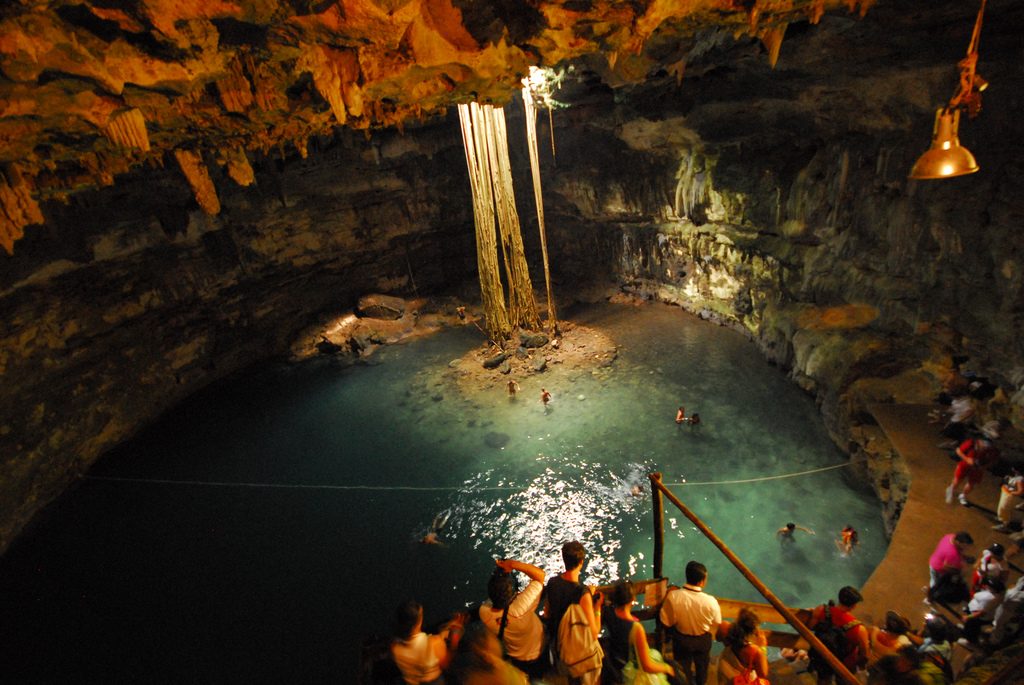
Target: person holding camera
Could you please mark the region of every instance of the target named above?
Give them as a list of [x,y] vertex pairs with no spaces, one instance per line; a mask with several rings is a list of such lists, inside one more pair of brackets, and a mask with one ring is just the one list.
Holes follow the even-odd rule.
[[[541,678],[549,664],[546,658],[544,628],[537,611],[546,576],[543,570],[533,565],[510,559],[497,559],[497,566],[488,583],[488,600],[482,604],[479,610],[480,619],[490,632],[497,635],[512,663],[532,678]],[[517,585],[511,576],[513,570],[524,574],[531,580],[523,591],[517,591]]]

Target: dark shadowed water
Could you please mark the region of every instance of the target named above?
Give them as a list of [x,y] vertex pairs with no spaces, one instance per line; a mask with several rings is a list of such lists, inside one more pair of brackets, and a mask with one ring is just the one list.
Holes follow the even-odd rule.
[[[786,477],[846,463],[822,427],[815,405],[740,336],[671,308],[603,306],[581,313],[581,321],[605,329],[621,351],[612,369],[594,373],[558,367],[543,376],[522,376],[520,397],[510,401],[499,382],[484,393],[468,396],[455,390],[451,361],[482,341],[472,326],[377,351],[370,365],[344,367],[329,360],[255,368],[199,393],[99,463],[86,481],[46,510],[0,560],[0,681],[14,683],[293,683],[353,682],[360,637],[387,631],[395,604],[413,595],[424,603],[428,623],[465,604],[482,600],[495,557],[515,557],[560,573],[559,545],[580,538],[592,555],[583,577],[590,582],[651,575],[651,496],[633,497],[629,491],[654,470],[783,600],[793,606],[811,606],[832,597],[841,585],[862,585],[886,552],[878,501],[844,468]],[[681,582],[684,564],[695,557],[710,569],[709,591],[719,597],[764,601],[676,509],[666,510],[666,574]],[[833,541],[847,522],[860,531],[861,547],[850,558],[839,554]],[[816,532],[783,546],[774,535],[789,520]],[[705,427],[680,429],[673,421],[678,405],[701,414]],[[435,520],[444,520],[441,547],[417,543]],[[555,396],[547,411],[536,401],[542,382]]]

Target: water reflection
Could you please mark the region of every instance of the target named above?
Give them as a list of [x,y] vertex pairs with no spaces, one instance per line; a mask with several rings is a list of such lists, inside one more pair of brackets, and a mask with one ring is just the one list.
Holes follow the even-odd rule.
[[[648,472],[661,472],[673,491],[790,606],[812,606],[833,597],[837,586],[863,583],[886,551],[877,500],[833,471],[779,481],[720,484],[811,470],[845,463],[822,426],[814,402],[763,361],[746,340],[669,308],[607,308],[611,318],[597,320],[622,347],[614,366],[597,375],[561,369],[519,377],[521,399],[509,401],[502,380],[468,398],[451,387],[449,361],[480,342],[466,329],[380,351],[380,365],[341,369],[328,363],[274,366],[235,378],[187,401],[93,470],[125,481],[88,481],[61,501],[0,562],[0,603],[8,612],[7,631],[0,627],[0,657],[16,655],[30,682],[55,669],[111,683],[110,673],[171,673],[185,661],[214,681],[324,682],[352,672],[360,639],[370,632],[385,633],[395,597],[417,596],[435,621],[459,606],[483,600],[494,557],[514,557],[561,573],[560,545],[573,538],[584,542],[590,559],[583,578],[590,583],[651,575],[652,540]],[[756,592],[684,518],[667,508],[664,570],[675,581],[691,558],[706,563],[715,596],[757,601]],[[849,522],[861,531],[861,549],[841,559],[831,539]],[[791,519],[818,532],[782,550],[774,532]],[[701,414],[706,427],[692,431],[673,422],[680,403]],[[549,414],[536,401],[542,384],[556,396]],[[442,518],[438,546],[419,543]],[[60,646],[40,649],[33,636],[54,635]]]

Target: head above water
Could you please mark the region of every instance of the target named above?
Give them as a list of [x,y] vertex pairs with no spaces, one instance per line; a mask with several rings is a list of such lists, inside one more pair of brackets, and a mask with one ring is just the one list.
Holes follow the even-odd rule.
[[786,524],[786,529],[792,532],[793,531],[795,530],[795,523],[790,522]]
[[695,586],[699,585],[707,580],[707,570],[705,566],[699,562],[695,561],[690,561],[687,565],[685,571],[686,583]]
[[857,589],[851,586],[846,586],[839,590],[838,597],[839,603],[847,607],[851,608],[863,601],[863,597]]
[[581,542],[575,541],[565,543],[562,547],[562,556],[565,567],[568,572],[581,566],[586,556],[584,547]]

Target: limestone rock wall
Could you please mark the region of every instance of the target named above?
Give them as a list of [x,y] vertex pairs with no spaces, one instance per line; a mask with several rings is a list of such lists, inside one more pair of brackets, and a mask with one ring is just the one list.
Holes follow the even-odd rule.
[[[983,166],[979,174],[943,181],[916,181],[905,178],[916,157],[927,147],[931,116],[918,102],[943,102],[942,82],[919,78],[915,97],[897,102],[891,89],[862,92],[870,106],[849,111],[825,100],[793,106],[805,96],[790,90],[769,70],[720,76],[723,88],[676,88],[673,80],[647,84],[628,99],[583,84],[566,95],[576,115],[554,133],[563,151],[545,192],[549,224],[561,227],[560,254],[580,254],[593,245],[622,287],[640,296],[673,302],[702,316],[744,330],[768,357],[818,400],[826,425],[839,445],[856,457],[865,457],[892,524],[898,516],[907,477],[871,420],[868,405],[878,401],[931,402],[954,354],[970,356],[967,366],[1001,386],[996,398],[980,407],[983,418],[998,418],[1012,424],[1005,454],[1020,460],[1019,428],[1024,427],[1024,339],[1020,323],[1024,308],[1023,210],[1012,198],[1024,196],[1020,137],[1010,135],[1024,77],[1018,59],[1008,54],[993,57],[986,70],[999,75],[1000,92],[988,94],[980,117],[962,121],[961,138]],[[777,99],[752,101],[749,92],[778,89]],[[907,75],[890,75],[897,88],[910,85]]]
[[[1020,424],[1024,369],[1021,213],[1024,149],[1016,131],[1024,62],[1011,4],[997,2],[980,68],[991,83],[980,118],[963,121],[960,136],[983,166],[978,175],[942,182],[911,182],[904,175],[927,145],[933,112],[950,95],[961,51],[929,47],[967,44],[971,26],[939,19],[908,68],[899,40],[882,49],[870,39],[887,25],[901,38],[907,29],[893,8],[877,7],[864,22],[835,16],[788,32],[773,70],[760,40],[719,38],[693,53],[685,67],[651,74],[645,84],[613,90],[583,69],[567,79],[555,96],[567,106],[554,112],[555,156],[551,155],[546,117],[539,120],[548,239],[556,295],[561,303],[603,296],[610,280],[640,297],[663,299],[747,333],[766,355],[816,398],[835,441],[856,456],[865,455],[892,521],[907,480],[866,410],[870,402],[930,400],[952,353],[968,354],[971,367],[1000,383],[1002,394],[989,410]],[[168,152],[66,200],[39,202],[43,225],[28,225],[0,274],[0,548],[101,454],[192,391],[268,355],[286,352],[295,335],[323,315],[349,311],[366,292],[419,297],[459,289],[476,277],[472,212],[458,125],[449,117],[369,135],[342,131],[260,154],[234,146],[186,161],[215,187],[220,214],[204,213],[176,158]],[[531,268],[539,268],[539,251],[518,102],[507,112],[520,213]],[[2,181],[16,193],[20,175],[10,166]],[[244,92],[229,89],[231,102],[243,103]]]
[[309,158],[268,156],[252,159],[254,182],[243,188],[227,177],[231,170],[211,158],[197,158],[217,188],[222,210],[216,217],[201,211],[172,157],[164,167],[144,168],[119,179],[118,185],[75,196],[68,205],[44,202],[45,228],[30,230],[0,275],[0,551],[34,513],[72,483],[95,459],[181,399],[215,379],[266,357],[287,352],[295,333],[319,316],[351,310],[360,296],[369,292],[428,293],[471,278],[476,261],[468,181],[457,124],[370,136],[345,132],[310,142]]

